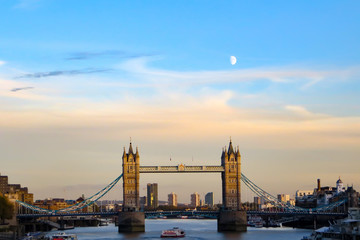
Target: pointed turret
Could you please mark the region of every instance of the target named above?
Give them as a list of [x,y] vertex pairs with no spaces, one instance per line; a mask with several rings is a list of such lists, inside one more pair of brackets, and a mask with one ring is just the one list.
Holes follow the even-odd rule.
[[231,138],[230,137],[230,141],[228,151],[229,156],[231,153],[235,153],[233,149]]
[[123,163],[127,162],[128,158],[128,156],[126,152],[125,147],[124,148],[122,159],[123,159]]
[[130,144],[128,154],[133,154],[133,151],[132,144],[130,141]]
[[239,145],[237,148],[236,157],[240,157],[241,155],[240,156]]
[[124,158],[127,156],[126,151],[124,146],[123,157]]
[[139,154],[138,147],[136,147],[136,155],[135,153],[136,157],[139,157]]

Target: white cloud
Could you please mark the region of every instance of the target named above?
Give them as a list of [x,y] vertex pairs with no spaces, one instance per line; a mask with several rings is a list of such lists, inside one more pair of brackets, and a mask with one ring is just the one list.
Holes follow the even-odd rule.
[[0,66],[5,64],[7,62],[0,60]]
[[313,119],[325,118],[330,117],[330,116],[323,114],[313,113],[309,111],[305,108],[303,106],[289,105],[288,105],[284,107],[284,108],[295,115],[301,118],[310,120]]
[[283,67],[257,68],[222,71],[195,71],[191,72],[173,71],[152,68],[148,66],[149,58],[141,58],[139,59],[133,59],[119,65],[119,69],[127,72],[133,74],[134,77],[144,79],[151,81],[158,86],[167,87],[176,85],[187,86],[200,85],[216,83],[226,83],[247,82],[261,80],[265,79],[275,83],[288,83],[299,82],[303,83],[303,90],[323,80],[338,78],[351,77],[360,75],[360,67],[353,67],[348,69],[330,70],[327,69],[323,70],[310,69],[298,67]]
[[[231,84],[224,88],[213,87],[210,83],[228,83],[254,81],[266,79],[277,84],[290,84],[294,82],[314,81],[318,79],[326,80],[329,76],[338,75],[345,71],[326,71],[287,69],[247,69],[232,71],[203,71],[185,72],[148,68],[146,59],[137,59],[126,62],[118,67],[127,73],[117,81],[113,79],[99,78],[95,76],[79,76],[69,79],[65,77],[58,77],[48,81],[10,80],[0,79],[0,96],[3,100],[0,104],[1,117],[0,127],[19,128],[23,129],[32,128],[82,128],[93,129],[112,128],[129,133],[134,132],[148,136],[155,134],[161,134],[166,138],[173,136],[181,137],[194,134],[201,136],[216,136],[236,130],[244,134],[251,135],[273,136],[277,134],[284,134],[302,129],[306,131],[315,132],[322,127],[322,123],[331,120],[335,122],[347,121],[348,119],[310,111],[303,106],[287,104],[286,99],[275,101],[271,99],[271,95],[240,92],[232,88]],[[29,83],[36,84],[31,91],[11,92],[10,88],[23,87]],[[117,132],[104,130],[103,137],[116,136]],[[354,68],[346,74],[350,77],[357,73],[358,68]],[[336,126],[323,131],[341,128]],[[290,87],[297,87],[302,84],[295,84]],[[129,126],[124,129],[117,126]],[[354,115],[352,119],[358,119]]]

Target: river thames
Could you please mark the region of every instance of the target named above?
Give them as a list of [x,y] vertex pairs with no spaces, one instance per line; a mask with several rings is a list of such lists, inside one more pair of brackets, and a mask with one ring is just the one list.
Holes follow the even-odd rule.
[[77,234],[79,240],[111,239],[160,239],[160,235],[162,230],[178,227],[184,229],[186,233],[186,237],[181,239],[230,239],[253,240],[300,240],[305,235],[311,235],[311,230],[296,229],[290,228],[248,228],[248,232],[242,233],[226,234],[217,232],[217,220],[178,219],[170,220],[164,219],[154,220],[146,220],[146,232],[139,234],[119,234],[116,227],[112,224],[102,227],[81,227],[66,231],[68,233],[73,233]]

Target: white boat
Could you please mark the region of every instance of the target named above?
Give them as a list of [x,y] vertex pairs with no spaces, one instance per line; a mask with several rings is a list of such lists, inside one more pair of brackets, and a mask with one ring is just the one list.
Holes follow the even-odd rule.
[[173,229],[165,230],[162,231],[161,238],[176,238],[185,237],[185,231],[181,229],[177,228],[179,227],[174,227]]
[[100,226],[108,226],[109,225],[109,221],[106,219],[100,219],[99,227]]
[[259,216],[250,216],[248,222],[247,226],[248,225],[250,227],[262,228],[263,226],[263,219]]
[[61,232],[51,235],[49,239],[52,240],[77,240],[77,235],[73,234],[67,234],[64,232]]

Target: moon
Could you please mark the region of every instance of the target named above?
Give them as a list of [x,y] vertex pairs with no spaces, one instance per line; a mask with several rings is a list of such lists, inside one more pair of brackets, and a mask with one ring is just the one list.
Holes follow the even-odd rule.
[[236,57],[234,56],[230,56],[230,63],[233,65],[235,65],[237,61]]

